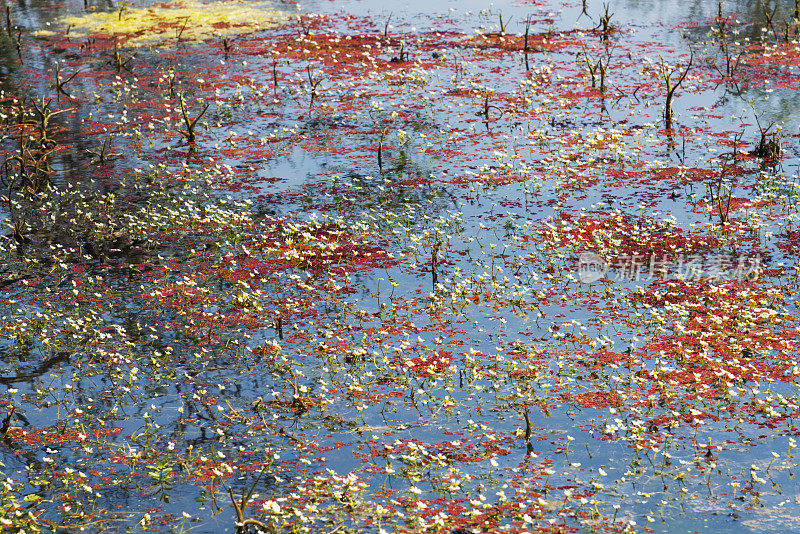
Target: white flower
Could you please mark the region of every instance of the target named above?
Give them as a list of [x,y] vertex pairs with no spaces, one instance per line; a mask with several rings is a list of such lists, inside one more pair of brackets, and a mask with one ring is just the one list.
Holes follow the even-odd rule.
[[263,507],[265,511],[275,514],[280,514],[281,510],[280,505],[276,501],[272,500],[264,501]]

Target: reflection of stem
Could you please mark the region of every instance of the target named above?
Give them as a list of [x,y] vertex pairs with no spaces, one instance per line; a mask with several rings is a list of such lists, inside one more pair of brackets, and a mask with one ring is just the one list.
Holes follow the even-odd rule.
[[310,104],[309,108],[313,108],[314,101],[317,95],[317,88],[322,81],[321,79],[317,80],[313,79],[313,68],[309,65],[306,69],[309,83],[311,91]]
[[710,467],[709,469],[709,473],[707,479],[707,487],[709,496],[713,495],[710,487],[710,483],[711,477],[713,471]]
[[529,32],[531,24],[532,23],[530,14],[525,21],[524,46],[523,51],[525,60],[526,72],[530,70],[528,55],[529,50],[528,41]]
[[378,161],[379,171],[381,174],[383,171],[383,164],[382,157],[383,141],[386,134],[386,128],[381,133],[378,144],[377,157]]
[[214,327],[214,319],[212,318],[208,329],[207,336],[207,342],[210,346],[212,340],[212,336]]
[[8,413],[6,417],[3,421],[0,427],[0,435],[5,436],[8,431],[13,415],[15,411],[15,406],[12,405],[11,409]]
[[591,84],[592,88],[596,88],[596,80],[597,64],[593,65],[589,60],[588,56],[584,50],[584,59],[591,78]]
[[431,255],[431,265],[432,281],[434,288],[437,283],[437,272],[436,268],[438,260],[439,243],[437,241],[432,248]]
[[22,40],[21,42],[22,31],[18,30],[15,44],[19,59],[20,59],[20,63],[22,63]]
[[717,184],[716,199],[717,208],[721,224],[724,224],[728,222],[731,199],[732,199],[733,187],[728,188],[727,195],[727,201],[723,210],[723,196],[722,189],[725,176],[727,172],[727,167],[723,164]]
[[13,40],[12,22],[11,20],[10,9],[11,9],[10,5],[6,5],[5,10],[6,8],[6,27],[9,38]]
[[606,65],[603,64],[602,58],[599,58],[597,68],[599,68],[600,74],[600,85],[599,89],[601,93],[605,93],[606,87],[605,83],[606,73]]

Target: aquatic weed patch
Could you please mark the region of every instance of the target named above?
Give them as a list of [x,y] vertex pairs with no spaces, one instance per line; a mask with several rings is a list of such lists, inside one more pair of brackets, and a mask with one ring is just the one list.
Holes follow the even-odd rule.
[[568,246],[575,250],[589,250],[598,253],[607,259],[610,264],[618,267],[632,258],[642,258],[644,261],[661,264],[678,257],[716,250],[719,246],[719,240],[712,235],[689,234],[678,228],[673,228],[668,224],[658,224],[622,214],[600,217],[585,216],[575,219],[564,213],[555,223],[550,237],[556,246]]
[[[273,27],[281,23],[287,14],[277,10],[262,9],[245,2],[196,2],[182,0],[176,3],[164,3],[142,8],[123,5],[117,11],[88,13],[62,17],[57,22],[74,33],[88,37],[113,40],[124,46],[140,47],[147,46],[164,46],[171,41],[202,41],[210,38],[229,37]],[[51,30],[39,30],[36,35],[44,36],[55,35]]]

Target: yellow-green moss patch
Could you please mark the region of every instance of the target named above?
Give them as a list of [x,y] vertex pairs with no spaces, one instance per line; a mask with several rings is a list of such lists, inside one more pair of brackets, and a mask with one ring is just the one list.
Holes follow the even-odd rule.
[[[120,11],[110,13],[100,12],[62,18],[59,22],[70,29],[70,33],[116,37],[121,44],[134,47],[159,46],[178,39],[195,42],[214,37],[224,37],[273,27],[285,20],[287,14],[255,3],[235,0],[205,3],[191,0],[183,0],[168,4],[161,4],[148,8],[124,8]],[[37,35],[47,35],[53,32],[40,31]]]

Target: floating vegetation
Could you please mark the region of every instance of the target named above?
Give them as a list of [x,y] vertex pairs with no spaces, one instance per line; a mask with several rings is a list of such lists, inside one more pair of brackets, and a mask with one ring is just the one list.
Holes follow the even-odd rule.
[[[62,26],[68,28],[71,34],[115,39],[119,44],[129,47],[163,46],[178,41],[197,42],[213,38],[225,38],[275,27],[287,18],[286,12],[269,8],[265,5],[239,0],[229,0],[214,2],[198,2],[190,0],[181,0],[174,2],[157,4],[150,7],[140,8],[123,3],[117,11],[107,12],[98,11],[75,16],[63,17],[57,21]],[[54,35],[52,30],[39,30],[33,33],[39,36]]]
[[458,534],[486,532],[670,532],[679,530],[798,531],[797,444],[800,392],[797,133],[797,11],[746,3],[714,5],[697,20],[652,20],[684,7],[674,0],[649,3],[551,2],[502,2],[502,10],[387,13],[376,3],[311,2],[287,16],[283,4],[185,2],[68,17],[49,12],[54,30],[28,38],[39,12],[16,2],[5,13],[10,90],[0,98],[0,530],[12,532],[391,532]]

